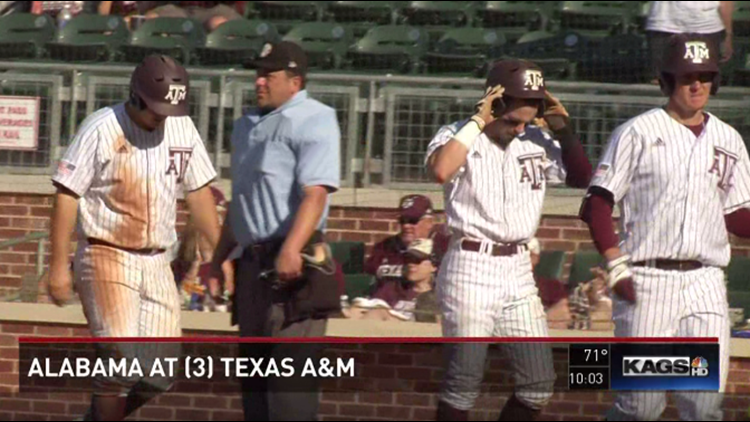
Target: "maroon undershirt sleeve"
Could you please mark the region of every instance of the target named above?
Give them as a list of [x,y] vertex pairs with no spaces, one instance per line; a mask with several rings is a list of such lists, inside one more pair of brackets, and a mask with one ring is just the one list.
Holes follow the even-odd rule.
[[742,208],[734,212],[725,216],[726,227],[729,232],[739,237],[746,238],[750,238],[750,209],[746,208]]
[[613,212],[614,202],[613,195],[608,191],[602,188],[594,186],[590,188],[585,199],[581,209],[580,218],[589,225],[590,234],[598,251],[603,255],[605,251],[619,245],[619,238],[615,232],[613,224]]
[[566,170],[566,184],[571,187],[578,188],[585,188],[589,185],[592,175],[592,167],[586,155],[585,150],[570,126],[571,125],[567,125],[562,129],[554,133],[561,146],[563,164]]

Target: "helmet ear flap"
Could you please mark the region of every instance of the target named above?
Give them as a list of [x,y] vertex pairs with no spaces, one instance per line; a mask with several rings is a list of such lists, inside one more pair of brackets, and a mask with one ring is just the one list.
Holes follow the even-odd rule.
[[139,95],[137,95],[131,88],[129,99],[130,104],[138,110],[141,111],[146,109],[147,108],[145,103]]

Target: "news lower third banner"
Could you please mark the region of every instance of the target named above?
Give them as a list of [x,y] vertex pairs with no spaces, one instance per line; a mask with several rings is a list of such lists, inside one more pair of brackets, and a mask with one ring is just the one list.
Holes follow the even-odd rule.
[[19,344],[19,392],[48,392],[93,391],[108,388],[126,388],[139,382],[176,387],[178,391],[226,391],[234,385],[237,390],[258,391],[267,388],[269,382],[278,390],[293,392],[315,391],[321,386],[329,391],[405,392],[438,393],[448,369],[483,373],[482,391],[511,392],[518,384],[541,391],[600,390],[685,390],[718,391],[720,375],[719,344],[712,339],[657,339],[588,339],[578,339],[574,342],[564,342],[559,339],[340,339],[243,339],[241,343],[235,338],[131,339],[59,339],[21,338]]

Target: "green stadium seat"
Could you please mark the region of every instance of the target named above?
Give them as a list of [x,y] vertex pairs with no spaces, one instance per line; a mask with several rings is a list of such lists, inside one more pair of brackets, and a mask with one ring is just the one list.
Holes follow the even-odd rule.
[[398,9],[409,2],[401,1],[334,1],[329,4],[326,12],[327,18],[338,23],[351,25],[355,37],[361,37],[370,28],[377,25],[387,25],[396,23],[398,15]]
[[501,30],[509,41],[514,41],[529,31],[545,30],[549,19],[549,3],[559,3],[557,2],[531,1],[487,1],[484,8],[478,9],[477,13],[479,21],[483,27]]
[[116,53],[123,44],[127,42],[129,31],[124,20],[118,16],[88,15],[79,15],[70,20],[63,28],[58,30],[53,41],[46,45],[50,58],[57,60],[74,61],[78,62],[87,61],[108,61],[116,59]]
[[727,276],[728,282],[727,289],[730,291],[741,291],[750,293],[750,258],[737,256],[733,256],[727,269]]
[[348,49],[351,45],[353,41],[353,34],[350,28],[339,24],[328,22],[308,22],[296,26],[290,30],[284,38],[285,40],[294,42],[301,46],[308,56],[308,64],[310,68],[327,69],[336,69],[340,68],[346,55]]
[[626,32],[631,22],[639,12],[639,3],[632,1],[565,1],[560,6],[559,15],[561,31],[574,31],[589,37],[603,37]]
[[750,39],[750,1],[734,1],[734,11],[732,16],[734,36],[739,39]]
[[123,55],[122,60],[133,63],[141,62],[147,55],[156,53],[170,55],[184,64],[190,63],[190,53],[194,48],[204,45],[205,39],[205,34],[201,24],[191,19],[163,17],[146,20],[142,26],[131,34],[130,43],[121,47]]
[[597,252],[579,252],[574,255],[574,257],[568,281],[568,290],[572,292],[579,283],[594,279],[590,269],[600,265],[603,259],[601,255]]
[[255,59],[265,43],[275,43],[281,40],[275,26],[271,23],[260,20],[251,20],[239,19],[226,22],[207,35],[205,46],[194,48],[195,61],[202,65],[236,65],[240,66],[247,62]]
[[577,54],[578,60],[576,71],[576,77],[580,80],[611,83],[638,83],[645,82],[651,79],[650,68],[650,59],[645,36],[633,34],[618,34],[590,42],[587,46]]
[[401,11],[406,24],[416,26],[446,26],[451,27],[471,25],[475,11],[475,5],[471,2],[441,1],[411,1]]
[[542,251],[540,255],[540,260],[534,270],[534,276],[543,277],[548,279],[561,280],[563,269],[565,261],[565,251]]
[[414,73],[420,70],[420,59],[426,53],[429,43],[429,37],[425,29],[416,27],[395,25],[384,25],[371,28],[363,38],[350,48],[347,57],[348,63],[354,70],[379,71],[391,71],[401,73]]
[[341,241],[339,242],[331,242],[330,245],[334,259],[342,266],[342,271],[346,274],[356,274],[364,272],[365,248],[365,244],[362,242]]
[[507,42],[502,32],[490,29],[470,27],[452,29],[443,35],[432,50],[425,55],[424,59],[426,63],[427,72],[431,74],[443,73],[458,73],[464,76],[468,73],[478,72],[487,60],[503,56],[503,47]]
[[44,45],[53,38],[55,31],[54,21],[47,15],[38,15],[23,13],[15,13],[0,18],[0,59],[30,59],[39,58],[44,55]]
[[360,297],[369,297],[372,291],[374,285],[375,279],[372,275],[363,273],[358,274],[345,274],[345,291],[350,300]]
[[311,1],[307,2],[293,1],[255,1],[254,4],[255,13],[254,18],[267,21],[272,21],[280,32],[285,33],[292,28],[300,23],[314,21],[321,21],[326,8],[330,1]]
[[583,57],[591,47],[588,39],[576,33],[560,33],[554,34],[544,31],[536,31],[527,34],[518,40],[517,44],[510,47],[508,51],[509,56],[532,60],[541,67],[547,79],[571,79],[575,74],[575,63]]

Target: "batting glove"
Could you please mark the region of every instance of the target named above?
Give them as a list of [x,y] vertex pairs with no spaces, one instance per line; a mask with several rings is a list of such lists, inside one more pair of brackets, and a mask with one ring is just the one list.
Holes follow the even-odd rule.
[[632,304],[636,302],[636,296],[633,275],[628,265],[631,258],[629,255],[624,255],[607,263],[608,279],[608,283],[610,290],[615,292],[618,296]]

